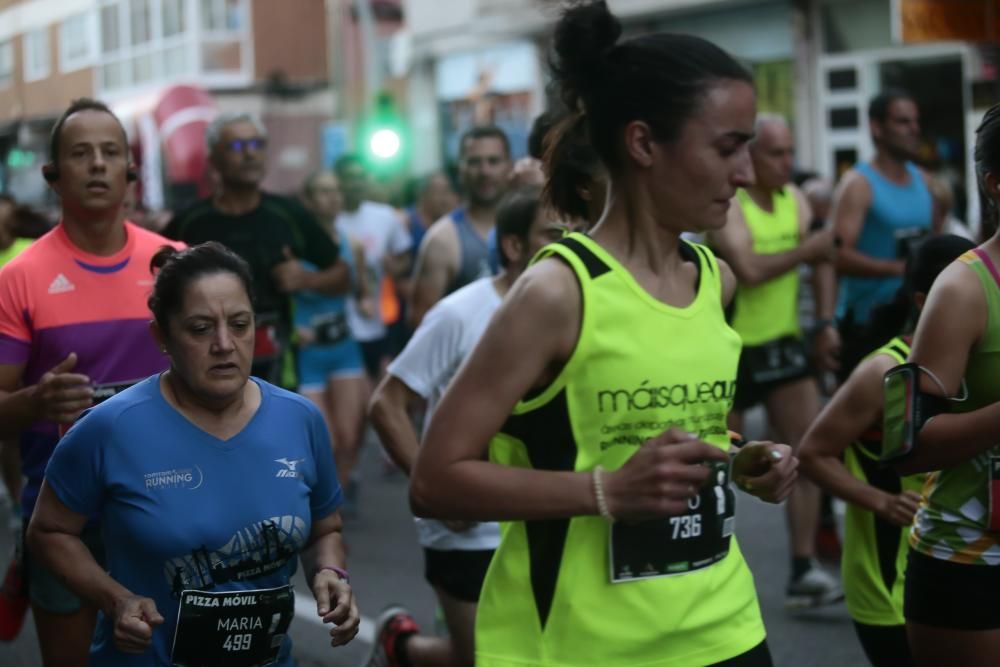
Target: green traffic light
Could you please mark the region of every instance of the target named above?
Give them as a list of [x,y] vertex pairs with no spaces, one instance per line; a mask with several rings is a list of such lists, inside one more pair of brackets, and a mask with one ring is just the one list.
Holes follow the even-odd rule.
[[377,158],[387,160],[394,158],[399,153],[402,143],[400,135],[396,131],[389,129],[381,129],[373,133],[369,143],[372,154]]

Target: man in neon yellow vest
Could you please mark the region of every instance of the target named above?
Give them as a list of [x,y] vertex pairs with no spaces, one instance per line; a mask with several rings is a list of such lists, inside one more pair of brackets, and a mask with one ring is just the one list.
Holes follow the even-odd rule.
[[[833,240],[831,229],[810,234],[811,210],[803,193],[790,182],[795,147],[787,124],[780,116],[760,114],[757,121],[755,138],[750,149],[755,175],[754,184],[738,191],[725,227],[712,235],[712,242],[740,280],[730,315],[731,325],[744,339],[730,426],[740,431],[743,411],[761,402],[765,405],[770,427],[782,441],[795,448],[820,409],[820,394],[798,317],[799,268],[803,263],[815,264],[814,283],[818,320],[816,332],[818,366],[833,370],[839,339],[833,324],[835,281],[832,264]],[[841,599],[843,594],[837,581],[815,563],[815,539],[819,521],[820,490],[810,482],[801,478],[787,504],[792,560],[786,603],[789,608],[815,607]]]

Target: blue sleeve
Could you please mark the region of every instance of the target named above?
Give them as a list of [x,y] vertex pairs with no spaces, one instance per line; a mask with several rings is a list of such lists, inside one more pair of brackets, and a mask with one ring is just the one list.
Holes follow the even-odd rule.
[[331,438],[322,416],[314,406],[310,405],[308,410],[310,447],[315,463],[316,478],[312,482],[310,492],[310,509],[313,520],[322,519],[338,509],[343,500],[335,462],[331,446]]
[[108,410],[92,409],[81,417],[58,443],[46,468],[45,478],[49,486],[64,505],[74,512],[89,517],[94,517],[100,514],[104,498],[105,463],[106,449],[112,438],[112,416]]

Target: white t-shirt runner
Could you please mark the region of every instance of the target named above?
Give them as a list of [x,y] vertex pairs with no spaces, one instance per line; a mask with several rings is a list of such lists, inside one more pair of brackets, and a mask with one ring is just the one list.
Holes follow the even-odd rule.
[[[405,348],[388,367],[388,372],[400,380],[427,402],[425,428],[449,384],[484,332],[493,314],[501,303],[501,298],[494,286],[492,278],[482,278],[456,291],[434,305],[425,317]],[[495,549],[499,543],[499,525],[494,522],[480,523],[468,531],[456,534],[438,521],[418,518],[416,522],[419,541],[422,547],[440,550],[482,550]]]
[[360,242],[365,251],[365,270],[378,310],[375,318],[367,318],[360,313],[356,299],[352,297],[348,299],[347,308],[348,325],[357,341],[367,342],[379,339],[386,335],[386,328],[381,311],[381,301],[379,297],[383,275],[383,264],[386,256],[394,256],[411,249],[412,241],[409,233],[397,216],[395,209],[388,205],[365,201],[354,212],[342,211],[336,218],[336,226],[340,235]]

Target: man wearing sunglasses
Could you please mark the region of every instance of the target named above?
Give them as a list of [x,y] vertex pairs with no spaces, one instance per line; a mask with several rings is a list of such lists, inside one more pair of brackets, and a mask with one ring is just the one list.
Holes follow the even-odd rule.
[[[177,214],[164,231],[166,236],[194,245],[212,240],[222,242],[248,262],[253,273],[256,329],[253,375],[289,389],[297,386],[291,339],[291,294],[307,289],[336,295],[349,291],[349,268],[339,258],[339,249],[311,214],[296,200],[263,192],[260,185],[266,174],[267,152],[267,134],[259,121],[247,114],[220,114],[206,129],[206,139],[210,163],[217,175],[217,187],[212,196]],[[303,259],[318,267],[318,271],[306,271],[298,259]]]

